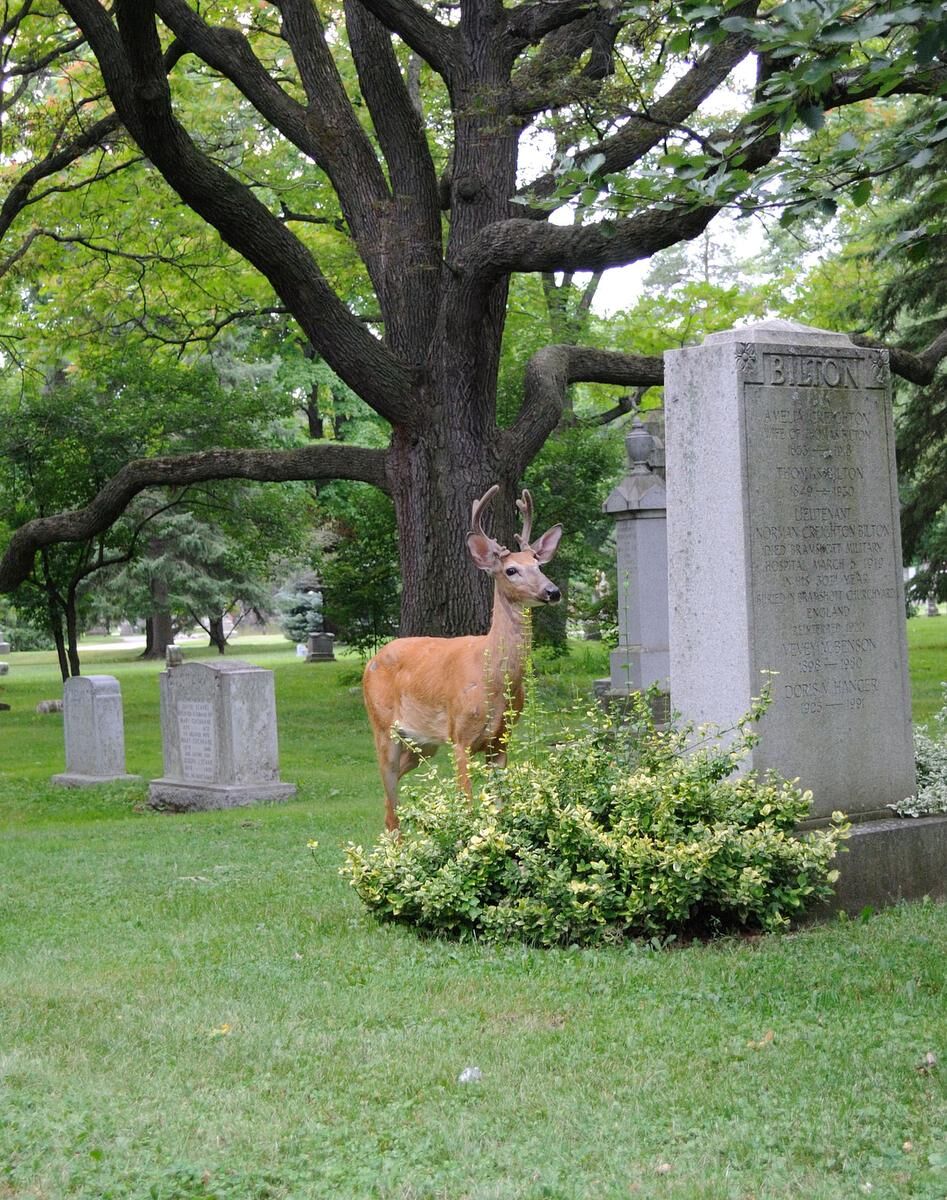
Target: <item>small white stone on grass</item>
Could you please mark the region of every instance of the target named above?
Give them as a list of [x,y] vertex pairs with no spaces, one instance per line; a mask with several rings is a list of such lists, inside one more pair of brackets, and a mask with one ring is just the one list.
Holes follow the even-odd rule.
[[476,1066],[468,1066],[461,1071],[456,1082],[463,1084],[478,1082],[482,1080],[482,1072],[480,1068]]

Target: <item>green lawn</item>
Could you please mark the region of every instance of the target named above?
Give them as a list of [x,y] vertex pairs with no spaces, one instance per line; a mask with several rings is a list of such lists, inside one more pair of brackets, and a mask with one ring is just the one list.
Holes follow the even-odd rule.
[[[381,796],[359,693],[357,660],[307,666],[284,641],[237,645],[235,654],[275,670],[283,778],[300,785],[291,804],[188,816],[153,815],[143,808],[145,784],[75,792],[51,787],[47,778],[63,766],[61,716],[34,714],[35,702],[61,693],[51,655],[16,654],[0,695],[15,708],[0,720],[0,1198],[303,1200],[316,1197],[465,1198],[830,1198],[947,1197],[947,906],[927,902],[779,937],[736,940],[657,953],[636,947],[605,951],[498,949],[425,940],[372,922],[337,873],[346,841],[375,839],[382,821]],[[139,664],[129,651],[88,653],[83,669],[117,675],[124,691],[128,768],[150,778],[161,773],[156,664]],[[918,619],[909,624],[917,717],[936,711],[947,670],[947,621]],[[602,648],[583,645],[562,673],[541,673],[540,689],[554,701],[605,670]],[[479,1082],[457,1082],[468,1065],[481,1068]]]

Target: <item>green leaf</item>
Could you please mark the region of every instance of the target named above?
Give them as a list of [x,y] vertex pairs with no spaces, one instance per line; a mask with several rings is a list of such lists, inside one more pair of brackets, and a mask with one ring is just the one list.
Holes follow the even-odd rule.
[[862,179],[855,187],[852,191],[851,196],[853,204],[857,207],[861,207],[867,202],[871,195],[872,191],[872,185],[871,181],[867,179]]
[[806,126],[814,131],[818,131],[824,126],[825,118],[824,110],[820,106],[813,104],[803,104],[796,107],[796,113]]

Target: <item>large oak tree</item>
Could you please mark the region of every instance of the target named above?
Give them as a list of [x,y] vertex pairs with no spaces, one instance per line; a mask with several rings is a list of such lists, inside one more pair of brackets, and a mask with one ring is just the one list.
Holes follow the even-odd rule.
[[[592,380],[626,387],[662,382],[661,360],[567,344],[547,346],[530,360],[520,410],[505,426],[496,419],[497,379],[510,276],[515,272],[598,271],[639,260],[702,231],[723,207],[770,204],[785,136],[797,118],[817,130],[824,114],[883,95],[942,97],[945,83],[943,19],[938,6],[786,4],[759,20],[755,1],[667,5],[589,0],[464,0],[449,5],[402,0],[343,0],[341,11],[306,0],[234,0],[229,5],[170,0],[18,0],[4,10],[4,107],[14,115],[81,63],[83,83],[47,123],[31,122],[20,153],[5,124],[8,188],[0,209],[0,236],[10,236],[7,264],[30,250],[30,209],[55,188],[71,188],[69,169],[91,160],[100,183],[109,173],[109,156],[126,136],[187,206],[269,282],[273,305],[291,314],[316,353],[391,427],[387,450],[318,442],[293,451],[229,450],[130,462],[86,509],[33,520],[14,534],[0,567],[0,589],[15,587],[42,546],[102,529],[143,487],[232,476],[267,480],[348,478],[370,482],[391,494],[397,514],[403,574],[403,633],[452,634],[484,626],[489,601],[463,551],[471,500],[499,481],[500,536],[509,536],[516,484],[560,419],[570,383]],[[360,259],[374,298],[371,311],[356,311],[333,284],[310,229],[326,214],[296,211],[245,172],[195,116],[193,79],[233,88],[234,103],[249,108],[260,140],[292,149],[296,180],[314,179],[335,193],[338,227]],[[752,53],[758,86],[741,113],[715,125],[702,106]],[[835,165],[788,202],[800,205],[831,202],[831,191],[859,180],[858,162],[846,148]],[[523,178],[530,160],[520,149],[540,123],[569,154]],[[922,355],[893,357],[894,367],[923,379],[945,352],[942,338]],[[559,224],[550,215],[570,200],[581,219]],[[101,87],[87,84],[90,57]]]

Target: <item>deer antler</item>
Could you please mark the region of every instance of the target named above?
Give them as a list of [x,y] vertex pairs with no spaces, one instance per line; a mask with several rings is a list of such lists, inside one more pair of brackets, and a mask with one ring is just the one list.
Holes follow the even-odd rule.
[[522,493],[522,498],[516,501],[516,505],[523,518],[523,526],[522,533],[515,535],[521,551],[530,549],[530,540],[533,515],[533,501],[529,491],[525,488]]
[[490,502],[499,490],[499,485],[495,484],[478,500],[474,501],[472,505],[471,522],[471,532],[481,536],[489,543],[491,548],[500,556],[508,555],[510,551],[499,543],[484,530],[482,520],[484,511]]

